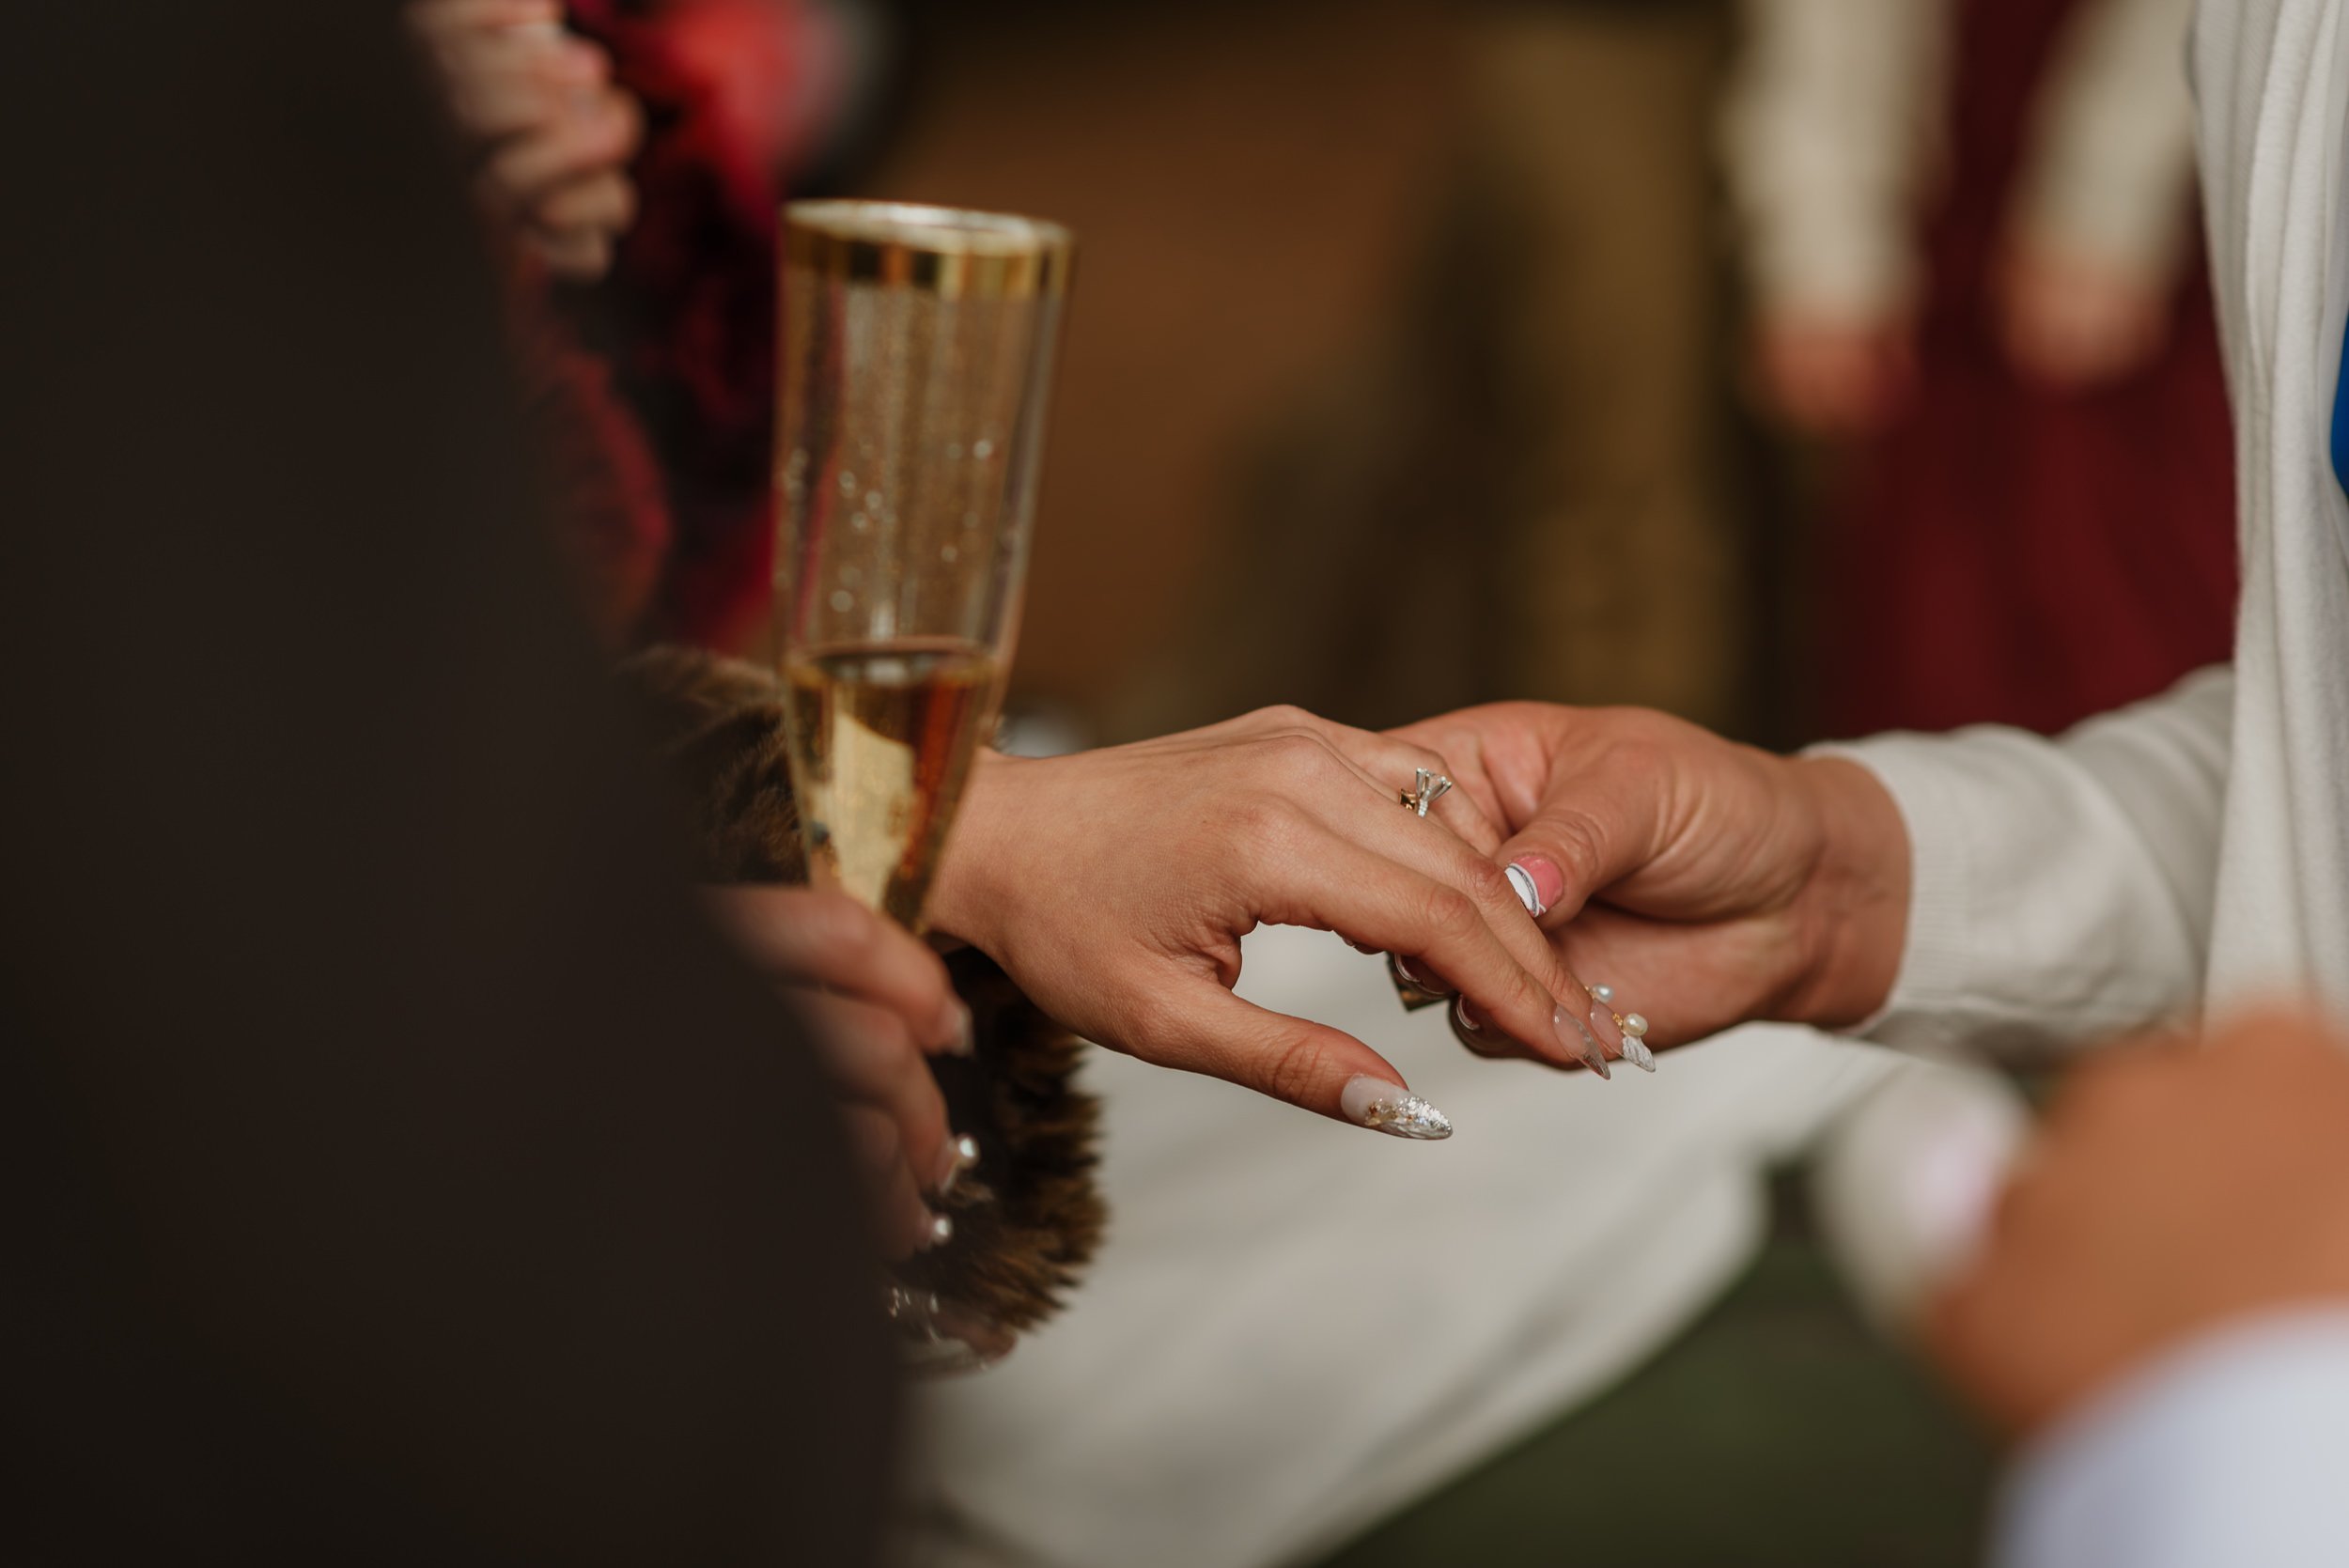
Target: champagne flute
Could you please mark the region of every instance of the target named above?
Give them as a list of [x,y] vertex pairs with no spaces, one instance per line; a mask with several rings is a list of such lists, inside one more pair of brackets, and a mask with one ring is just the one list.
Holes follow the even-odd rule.
[[1072,237],[1058,225],[1015,216],[892,203],[816,200],[785,207],[776,595],[791,766],[811,876],[919,932],[926,899],[976,751],[997,719],[1019,618],[1052,364],[1072,259]]

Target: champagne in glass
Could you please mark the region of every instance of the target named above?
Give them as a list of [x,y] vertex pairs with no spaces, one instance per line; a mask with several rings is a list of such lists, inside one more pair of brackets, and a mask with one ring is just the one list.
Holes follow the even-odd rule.
[[1018,620],[1051,364],[1072,257],[1067,231],[1029,218],[894,204],[823,200],[786,207],[777,598],[792,765],[811,876],[915,929],[976,751],[996,719]]
[[910,638],[786,653],[785,673],[792,763],[813,864],[821,864],[824,879],[910,928],[918,926],[925,895],[986,721],[993,688],[995,660],[984,646],[958,638]]

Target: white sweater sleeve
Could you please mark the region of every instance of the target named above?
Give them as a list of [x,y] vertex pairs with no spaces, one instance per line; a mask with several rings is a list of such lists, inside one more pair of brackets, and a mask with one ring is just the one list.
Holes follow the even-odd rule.
[[2194,0],[2096,0],[2073,14],[2035,109],[2031,155],[2023,172],[2010,221],[2029,237],[2065,252],[2117,265],[2139,276],[2164,282],[2171,275],[2191,231],[2194,151],[2192,105],[2186,78],[2186,49]]
[[2349,1312],[2335,1304],[2257,1318],[2215,1329],[2140,1370],[2026,1452],[2000,1499],[1997,1562],[2003,1568],[2202,1568],[2215,1564],[2257,1564],[2261,1568],[2336,1568],[2349,1560],[2349,1488],[2341,1483],[2349,1460]]
[[1899,976],[1886,1010],[1861,1032],[1903,1047],[1966,1044],[1999,1052],[2090,1042],[2186,1012],[2200,998],[2210,939],[2234,688],[2230,668],[2201,671],[2163,696],[2090,722],[2056,739],[1988,726],[1940,737],[1891,735],[1824,749],[1868,766],[1894,795],[1912,840],[1912,888],[1907,935]]
[[1914,210],[1943,100],[1942,65],[1950,25],[1947,0],[1743,0],[1744,43],[1722,116],[1723,162],[1753,285],[1766,304],[1840,317],[1869,316],[1900,305],[1915,287]]

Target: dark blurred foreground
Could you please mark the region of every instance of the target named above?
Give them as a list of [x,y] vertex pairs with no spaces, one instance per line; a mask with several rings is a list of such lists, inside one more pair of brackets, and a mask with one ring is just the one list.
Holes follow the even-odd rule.
[[860,1561],[872,1546],[893,1399],[842,1153],[787,1021],[701,934],[631,736],[543,556],[473,217],[385,16],[276,1],[121,14],[63,6],[17,19],[0,60],[0,112],[15,222],[0,267],[11,386],[4,441],[11,517],[0,643],[10,722],[0,1106],[7,1176],[6,1414],[17,1485],[0,1537],[9,1561]]

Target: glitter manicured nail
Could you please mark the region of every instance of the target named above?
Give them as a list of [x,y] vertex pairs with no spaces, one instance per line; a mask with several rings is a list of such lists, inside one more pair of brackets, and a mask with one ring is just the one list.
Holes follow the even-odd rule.
[[1454,1126],[1439,1110],[1400,1085],[1365,1075],[1351,1079],[1341,1093],[1341,1110],[1355,1124],[1398,1138],[1416,1141],[1438,1141],[1451,1137]]

